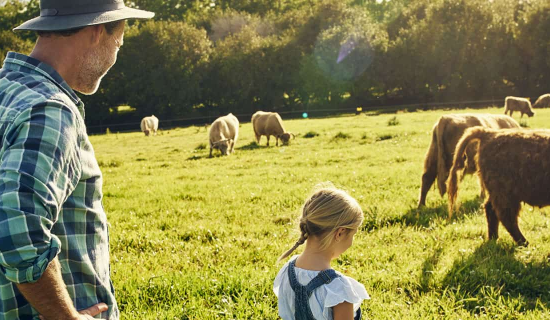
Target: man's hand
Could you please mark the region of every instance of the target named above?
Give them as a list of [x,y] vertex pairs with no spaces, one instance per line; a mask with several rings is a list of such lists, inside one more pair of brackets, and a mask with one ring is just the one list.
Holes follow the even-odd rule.
[[92,318],[100,313],[108,310],[108,306],[104,303],[100,303],[86,309],[79,311],[80,314],[85,315],[86,319]]
[[[108,306],[104,303],[100,303],[93,306],[83,310],[79,311],[80,314],[78,319],[86,320],[93,319],[93,317],[103,312],[108,310]],[[38,317],[42,320],[49,320],[47,319],[41,315]]]

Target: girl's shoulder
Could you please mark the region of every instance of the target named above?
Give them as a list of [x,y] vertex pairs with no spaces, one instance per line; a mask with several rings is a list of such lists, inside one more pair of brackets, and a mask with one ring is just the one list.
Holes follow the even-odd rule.
[[324,289],[326,290],[326,296],[324,306],[327,308],[335,306],[343,302],[346,302],[354,304],[360,304],[364,300],[368,300],[371,299],[363,284],[352,278],[345,275],[340,272],[336,271],[339,276],[328,284],[324,285]]
[[[339,302],[333,305],[346,301],[350,303],[360,303],[362,300],[371,299],[363,284],[352,278],[345,275],[340,272],[335,270],[338,276],[329,283],[322,286],[322,290],[327,292],[326,293],[327,300],[324,301],[330,303],[338,300]],[[278,292],[278,288],[284,283],[288,282],[288,270],[290,262],[294,261],[298,256],[297,254],[291,258],[282,266],[277,275],[274,282],[274,291]],[[317,275],[320,271],[314,271],[297,268],[296,273],[298,279],[301,284],[305,285]],[[324,306],[328,306],[326,302]]]

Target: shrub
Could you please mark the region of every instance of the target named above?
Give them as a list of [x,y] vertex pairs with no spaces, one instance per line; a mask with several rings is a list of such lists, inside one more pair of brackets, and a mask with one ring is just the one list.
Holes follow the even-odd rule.
[[205,150],[207,146],[206,147],[206,143],[200,143],[200,144],[196,146],[194,150],[197,151],[201,150]]
[[395,126],[400,124],[399,119],[398,121],[397,116],[395,116],[389,119],[387,124],[389,125],[387,126]]
[[527,121],[525,120],[520,120],[519,125],[524,128],[529,128],[529,125]]
[[395,137],[391,134],[378,134],[376,140],[376,141],[380,141],[389,140]]
[[336,134],[333,138],[333,140],[338,140],[342,139],[342,140],[351,138],[351,135],[350,135],[346,133],[340,132]]

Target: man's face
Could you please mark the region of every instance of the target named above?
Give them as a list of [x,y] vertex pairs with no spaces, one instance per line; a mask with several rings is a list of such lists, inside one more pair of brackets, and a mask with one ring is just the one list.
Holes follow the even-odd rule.
[[79,76],[80,87],[78,91],[87,95],[91,95],[97,91],[102,78],[115,63],[117,58],[117,54],[123,43],[124,27],[124,23],[122,20],[119,26],[114,30],[113,34],[109,34],[105,31],[103,34],[99,45],[88,51],[81,60],[81,68],[82,72]]

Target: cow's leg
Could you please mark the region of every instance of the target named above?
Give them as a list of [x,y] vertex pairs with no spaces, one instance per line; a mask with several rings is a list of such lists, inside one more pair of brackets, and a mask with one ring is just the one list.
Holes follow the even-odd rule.
[[212,149],[213,149],[211,145],[210,147],[210,151],[209,156],[211,159],[212,155]]
[[492,205],[490,197],[489,197],[484,204],[486,216],[488,224],[488,238],[489,240],[494,239],[498,239],[499,220]]
[[260,143],[261,135],[260,135],[256,133],[255,134],[256,141],[259,146]]
[[486,198],[486,192],[485,188],[481,185],[480,186],[480,199],[483,200]]
[[513,114],[513,110],[509,110],[510,112],[510,116],[511,118]]
[[528,242],[521,232],[518,225],[518,217],[520,209],[521,208],[519,203],[516,204],[508,205],[504,208],[497,210],[497,214],[501,222],[510,234],[516,243],[521,246],[527,246]]
[[434,168],[426,168],[426,170],[423,174],[422,177],[422,181],[420,195],[418,203],[418,207],[425,206],[426,197],[429,190],[432,186],[436,178],[437,174],[437,169],[436,167]]
[[267,146],[269,146],[270,136],[271,135],[267,135]]
[[275,136],[276,140],[276,146],[278,146],[279,136]]

